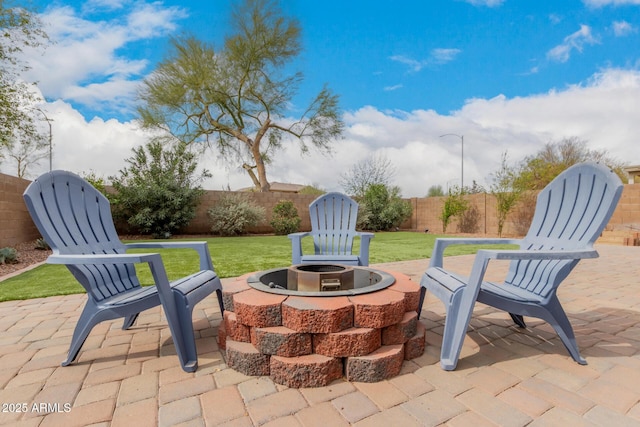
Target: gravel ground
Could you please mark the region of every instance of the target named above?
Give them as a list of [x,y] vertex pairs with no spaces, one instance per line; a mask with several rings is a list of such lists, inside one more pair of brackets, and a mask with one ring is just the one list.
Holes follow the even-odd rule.
[[41,250],[35,249],[35,242],[27,242],[18,244],[12,247],[18,250],[17,263],[6,264],[8,263],[0,264],[0,278],[16,271],[18,271],[40,262],[45,261],[47,257],[51,254],[51,250]]

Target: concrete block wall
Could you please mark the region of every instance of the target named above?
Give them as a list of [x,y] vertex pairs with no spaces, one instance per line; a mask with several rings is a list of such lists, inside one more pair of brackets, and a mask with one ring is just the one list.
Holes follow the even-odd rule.
[[[318,196],[283,192],[255,193],[251,192],[245,193],[238,193],[249,199],[259,206],[263,207],[265,211],[266,221],[248,230],[249,232],[261,234],[268,233],[272,233],[273,229],[270,225],[273,209],[280,201],[289,200],[293,202],[301,219],[301,230],[310,230],[310,221],[308,213],[309,205]],[[187,234],[210,234],[211,224],[207,212],[212,207],[228,192],[220,191],[207,191],[197,209],[195,218],[183,232]]]
[[31,181],[3,174],[0,174],[0,248],[9,246],[12,247],[19,243],[30,241],[39,238],[40,234],[31,219],[23,200],[22,195]]
[[[0,173],[0,248],[34,240],[41,236],[33,224],[23,202],[22,195],[30,181],[6,175]],[[241,193],[265,209],[266,221],[251,229],[250,233],[273,233],[269,224],[274,206],[281,200],[291,200],[295,205],[302,220],[301,231],[310,230],[310,222],[308,214],[308,206],[317,196],[278,192],[269,193]],[[401,229],[422,232],[428,229],[430,233],[442,234],[442,223],[439,218],[444,200],[440,197],[408,199],[413,207],[413,216],[402,225]],[[607,227],[610,230],[630,228],[630,225],[640,229],[640,184],[626,184],[621,199]],[[478,234],[493,236],[497,234],[496,202],[494,197],[489,194],[476,194],[468,196],[470,203],[478,209]],[[197,216],[182,233],[189,234],[210,234],[210,225],[207,211],[226,193],[222,191],[207,191],[197,211]],[[514,222],[514,215],[510,215],[504,227],[503,236],[517,236],[517,228]],[[449,235],[458,231],[458,221],[454,218],[446,230]]]

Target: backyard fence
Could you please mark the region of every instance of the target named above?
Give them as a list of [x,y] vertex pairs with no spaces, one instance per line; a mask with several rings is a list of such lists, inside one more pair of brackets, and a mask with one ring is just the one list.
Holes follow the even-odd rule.
[[[36,240],[40,235],[30,218],[23,201],[22,194],[31,181],[0,173],[0,248],[30,241]],[[459,218],[453,218],[446,231],[450,233],[470,232],[475,234],[495,236],[498,232],[498,224],[495,198],[489,194],[481,193],[466,196],[473,214],[462,223]],[[289,200],[293,202],[301,218],[301,231],[309,231],[310,225],[308,206],[317,196],[282,192],[259,193],[243,192],[242,195],[265,209],[266,221],[250,229],[250,233],[273,233],[270,222],[274,206],[282,200]],[[413,209],[412,217],[401,225],[399,229],[443,234],[442,223],[440,217],[445,197],[407,198]],[[622,228],[629,225],[640,224],[640,184],[626,184],[620,201],[609,223],[608,229]],[[211,234],[210,223],[207,212],[221,197],[230,192],[218,191],[206,191],[196,212],[196,216],[181,233],[202,235]],[[521,202],[508,217],[503,229],[503,236],[521,236],[523,227],[526,231],[528,216],[534,209],[525,202]]]

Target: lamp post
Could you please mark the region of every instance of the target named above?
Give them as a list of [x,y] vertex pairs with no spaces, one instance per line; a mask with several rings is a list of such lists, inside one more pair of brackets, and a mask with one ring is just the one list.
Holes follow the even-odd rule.
[[48,141],[49,145],[49,171],[52,171],[52,127],[51,123],[53,120],[48,117],[44,112],[44,111],[39,108],[35,108],[35,110],[41,113],[44,117],[48,124],[49,128],[49,137]]
[[464,136],[453,133],[448,133],[446,134],[440,135],[440,137],[451,136],[455,136],[461,139],[461,190],[465,189],[464,188]]

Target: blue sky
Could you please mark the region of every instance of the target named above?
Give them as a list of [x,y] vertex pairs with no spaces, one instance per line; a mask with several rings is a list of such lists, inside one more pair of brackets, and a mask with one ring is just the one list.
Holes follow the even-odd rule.
[[[401,7],[390,7],[387,1],[355,0],[335,0],[315,1],[290,0],[282,2],[283,11],[301,21],[304,51],[294,66],[306,76],[296,100],[302,106],[326,84],[340,96],[342,109],[352,111],[367,106],[388,110],[433,109],[442,115],[458,109],[470,98],[490,98],[502,94],[508,97],[525,96],[580,83],[602,68],[613,67],[636,67],[640,42],[640,2],[617,2],[568,0],[562,1],[505,0],[469,1],[456,0],[404,1]],[[130,80],[143,78],[164,55],[167,36],[189,32],[220,47],[229,31],[229,14],[233,0],[166,2],[153,6],[167,15],[159,17],[152,37],[131,36],[113,49],[113,55],[125,62],[145,61],[144,67],[128,76]],[[64,5],[73,7],[77,18],[106,26],[126,25],[136,11],[141,14],[141,3],[115,0],[88,1],[66,1],[42,4],[49,11]],[[132,116],[89,106],[72,99],[74,105],[89,116],[128,118]],[[114,75],[95,73],[78,82],[84,85],[107,80]]]
[[[303,108],[325,83],[339,96],[347,125],[345,141],[340,142],[336,152],[358,153],[348,161],[379,154],[396,162],[399,183],[406,195],[425,195],[429,186],[459,184],[460,145],[456,138],[438,138],[446,132],[465,136],[465,175],[485,185],[506,150],[514,160],[537,151],[547,142],[574,135],[589,142],[593,149],[607,149],[640,165],[640,152],[629,152],[629,144],[635,144],[635,92],[640,86],[640,0],[574,0],[562,1],[510,0],[464,0],[404,1],[393,7],[388,1],[338,0],[283,0],[283,9],[302,23],[304,52],[293,66],[305,75],[293,109]],[[125,140],[120,157],[127,156],[126,147],[140,143],[140,134],[132,124],[135,88],[163,56],[168,36],[189,32],[220,47],[229,29],[230,0],[165,2],[112,0],[37,2],[54,43],[44,54],[33,52],[28,57],[34,67],[27,77],[37,80],[50,112],[60,115],[55,121],[58,143],[56,160],[61,167],[76,157],[64,150],[65,124],[79,123],[74,135],[86,135],[85,142],[77,142],[92,152],[90,138],[99,139],[110,132]],[[330,190],[337,187],[336,171],[331,175],[309,168],[294,170],[284,155],[283,165],[271,173],[271,180],[318,184]],[[249,185],[248,179],[228,164],[212,185],[216,187]],[[415,174],[424,168],[418,160],[440,166],[443,172],[422,178],[420,185],[415,184]],[[212,155],[207,167],[223,168]],[[609,108],[601,115],[590,102]],[[324,157],[313,157],[310,163],[322,164]],[[104,174],[113,173],[116,166],[104,167]],[[596,128],[594,114],[603,124]],[[409,168],[409,159],[417,163]]]

